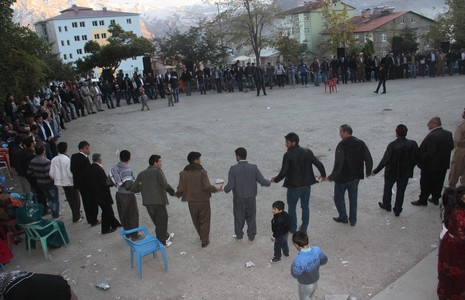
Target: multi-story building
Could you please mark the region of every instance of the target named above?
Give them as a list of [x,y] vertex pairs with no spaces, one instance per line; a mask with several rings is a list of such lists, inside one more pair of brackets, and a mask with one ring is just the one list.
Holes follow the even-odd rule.
[[[36,23],[35,28],[38,35],[46,40],[52,47],[52,51],[59,54],[64,63],[73,63],[78,59],[89,55],[84,49],[85,44],[89,41],[93,40],[102,45],[106,43],[110,35],[108,28],[110,24],[117,24],[121,26],[123,30],[132,32],[138,36],[141,36],[141,31],[139,14],[125,12],[111,11],[104,8],[100,10],[72,5],[71,7],[62,11],[56,16]],[[121,62],[119,69],[131,75],[137,70],[140,74],[143,70],[143,57],[135,57]],[[99,76],[99,70],[94,71],[95,76]]]
[[[319,45],[322,40],[322,33],[324,30],[324,19],[321,6],[321,0],[305,2],[304,6],[294,8],[284,12],[286,16],[283,25],[286,35],[293,38],[302,44],[305,44],[310,51],[316,54],[320,53]],[[346,8],[348,19],[356,15],[356,9],[353,7],[337,0],[333,0],[330,9],[331,9],[337,12],[341,12]]]
[[369,9],[363,11],[361,15],[352,17],[349,21],[355,26],[354,33],[355,38],[359,40],[360,46],[364,48],[367,38],[373,42],[375,53],[384,57],[389,52],[396,49],[392,49],[392,41],[394,36],[399,36],[400,32],[406,28],[411,29],[416,36],[416,42],[419,42],[419,50],[426,50],[427,46],[422,44],[421,36],[425,35],[429,31],[430,27],[435,21],[412,11],[393,12],[395,8],[383,6],[374,8],[373,12]]

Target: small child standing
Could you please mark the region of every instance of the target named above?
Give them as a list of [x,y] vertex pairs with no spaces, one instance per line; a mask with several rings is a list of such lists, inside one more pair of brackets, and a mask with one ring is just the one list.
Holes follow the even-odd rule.
[[273,235],[271,239],[274,241],[274,255],[270,262],[273,263],[277,263],[281,261],[281,250],[285,257],[289,256],[289,249],[287,240],[290,227],[290,219],[288,214],[284,211],[285,205],[283,201],[275,201],[272,206],[273,218],[271,222]]
[[148,109],[146,110],[150,110],[148,106],[148,102],[149,98],[148,97],[145,93],[145,91],[143,87],[141,87],[139,88],[140,98],[140,102],[142,103],[142,107],[141,111],[144,111],[145,106]]
[[165,93],[167,96],[169,108],[170,106],[174,106],[173,99],[173,94],[172,96],[173,92],[171,86],[171,85],[172,84],[168,83],[166,88]]
[[311,300],[313,295],[317,288],[317,284],[319,279],[319,267],[327,263],[328,259],[319,247],[315,246],[310,247],[307,233],[298,231],[293,234],[292,240],[299,253],[293,262],[291,269],[291,275],[298,280],[298,288],[300,300]]

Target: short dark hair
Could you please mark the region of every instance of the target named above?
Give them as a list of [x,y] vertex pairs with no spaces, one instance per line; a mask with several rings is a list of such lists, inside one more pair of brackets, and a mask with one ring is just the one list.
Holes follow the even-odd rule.
[[23,140],[23,144],[26,148],[30,148],[33,143],[35,142],[33,137],[31,136],[28,137]]
[[292,143],[293,142],[295,142],[297,146],[299,143],[299,137],[296,133],[292,132],[291,132],[289,133],[285,136],[285,139]]
[[161,159],[161,156],[159,155],[151,155],[149,159],[149,165],[152,166]]
[[44,111],[44,112],[41,113],[41,116],[43,120],[47,119],[49,115],[49,113]]
[[407,136],[408,128],[403,124],[399,124],[396,128],[396,133],[399,135],[397,136],[403,137]]
[[438,126],[442,126],[442,123],[440,117],[436,117],[438,116],[434,117],[431,119],[431,122],[437,125]]
[[285,203],[282,201],[275,201],[272,205],[272,207],[277,209],[281,211],[283,211],[285,208]]
[[344,124],[340,126],[340,129],[341,131],[349,133],[351,136],[353,132],[353,131],[350,125],[346,124]]
[[67,150],[68,145],[67,144],[66,142],[61,142],[57,144],[57,150],[60,154],[64,154]]
[[240,147],[235,150],[236,157],[237,156],[242,159],[246,159],[247,157],[247,150],[245,148],[241,147]]
[[35,147],[35,151],[36,155],[40,155],[44,154],[45,150],[45,147],[42,145],[38,145]]
[[131,157],[131,153],[127,150],[122,150],[120,153],[120,160],[123,162],[127,162],[129,161]]
[[307,233],[302,231],[297,231],[293,234],[292,239],[293,243],[300,247],[304,247],[308,245],[309,243],[309,239]]
[[188,154],[187,159],[190,164],[193,164],[195,160],[199,159],[201,157],[201,153],[192,151]]
[[81,141],[80,143],[79,141],[78,148],[79,150],[84,148],[88,146],[90,146],[90,144],[86,141]]
[[101,160],[102,155],[99,153],[93,153],[92,157],[92,161],[95,162],[99,162],[97,161]]

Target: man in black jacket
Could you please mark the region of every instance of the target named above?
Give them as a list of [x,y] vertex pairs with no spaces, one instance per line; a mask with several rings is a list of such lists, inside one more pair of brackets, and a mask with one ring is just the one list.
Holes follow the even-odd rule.
[[[420,185],[420,191],[419,200],[411,202],[414,206],[427,206],[427,200],[431,201],[434,204],[438,206],[447,169],[449,169],[451,152],[454,147],[452,133],[446,130],[441,127],[441,121],[439,117],[432,117],[427,125],[430,131],[421,144],[418,152],[417,163],[421,170]],[[431,194],[432,198],[428,199]]]
[[[348,124],[341,125],[339,134],[342,140],[336,148],[335,161],[332,173],[326,180],[335,181],[334,194],[334,200],[339,216],[332,219],[339,223],[347,223],[350,221],[351,226],[355,226],[357,219],[357,207],[358,185],[360,180],[364,178],[364,163],[366,170],[365,174],[368,178],[372,172],[372,168],[373,164],[371,154],[366,145],[362,140],[352,136],[353,130]],[[346,189],[348,193],[350,209],[349,218],[347,216],[344,196]]]
[[292,132],[285,136],[285,144],[288,150],[283,157],[281,170],[279,174],[271,179],[272,182],[278,182],[284,179],[283,186],[287,188],[287,199],[289,210],[288,210],[291,221],[290,231],[293,233],[297,231],[297,223],[296,208],[298,200],[301,199],[302,217],[302,224],[298,230],[306,232],[309,222],[309,201],[311,190],[311,185],[317,183],[313,170],[313,164],[317,167],[321,175],[318,179],[326,177],[325,169],[322,163],[316,158],[311,150],[299,146],[299,137],[296,133]]
[[396,198],[394,209],[395,216],[399,216],[402,211],[402,207],[404,199],[404,195],[409,179],[413,177],[413,170],[416,164],[416,154],[419,147],[415,141],[406,139],[408,128],[403,124],[399,124],[396,129],[396,135],[397,139],[389,143],[382,159],[378,166],[373,171],[372,175],[378,174],[385,167],[384,185],[383,200],[378,205],[389,212],[391,211],[391,206],[392,188],[395,182],[397,187]]

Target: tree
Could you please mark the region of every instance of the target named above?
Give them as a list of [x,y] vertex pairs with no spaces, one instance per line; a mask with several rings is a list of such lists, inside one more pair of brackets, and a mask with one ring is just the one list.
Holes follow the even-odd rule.
[[364,46],[363,50],[362,50],[365,55],[373,55],[375,52],[374,45],[373,41],[367,38],[365,42],[365,46]]
[[259,62],[260,54],[261,50],[266,47],[272,45],[273,35],[275,29],[274,24],[278,16],[280,11],[275,1],[269,0],[243,0],[241,1],[235,1],[228,3],[228,8],[226,12],[228,22],[226,23],[228,30],[227,36],[229,43],[235,43],[237,48],[250,47],[253,51],[257,62]]
[[429,32],[424,37],[425,41],[435,48],[440,48],[441,42],[450,42],[455,49],[459,49],[465,47],[465,1],[461,0],[445,0],[445,2],[448,7],[444,14],[436,16],[436,23],[431,26]]
[[301,58],[300,56],[306,51],[305,47],[306,45],[301,44],[296,40],[285,35],[280,35],[276,40],[274,44],[273,45],[276,50],[278,50],[283,57],[284,61],[286,61],[290,60],[294,61]]
[[208,23],[204,20],[200,20],[198,26],[193,26],[186,32],[182,33],[176,28],[175,28],[168,32],[166,37],[155,39],[156,51],[162,61],[168,64],[175,65],[188,61],[192,61],[194,65],[194,71],[199,67],[201,63],[205,63],[210,62],[214,64],[221,64],[224,56],[225,48],[221,45],[215,24]]
[[347,8],[345,5],[342,11],[332,9],[331,1],[321,1],[320,7],[322,10],[323,20],[323,26],[325,34],[325,37],[320,44],[320,48],[323,53],[334,53],[337,48],[346,48],[346,51],[349,52],[357,47],[356,40],[353,33],[355,28],[349,20]]
[[76,65],[79,72],[83,73],[87,73],[95,67],[99,67],[110,74],[114,74],[117,69],[123,60],[139,56],[151,56],[154,52],[155,49],[152,43],[143,37],[139,37],[133,33],[124,31],[120,25],[115,24],[111,24],[108,30],[111,36],[110,37],[105,44],[100,44],[94,41],[90,41],[85,44],[84,51],[91,53],[83,59],[76,60]]
[[393,37],[391,44],[392,45],[391,49],[395,50],[394,43],[394,38],[400,39],[399,40],[399,49],[396,49],[403,53],[412,53],[417,51],[418,49],[419,43],[416,42],[416,38],[417,38],[415,33],[412,29],[408,28],[405,28],[400,31],[399,35]]

